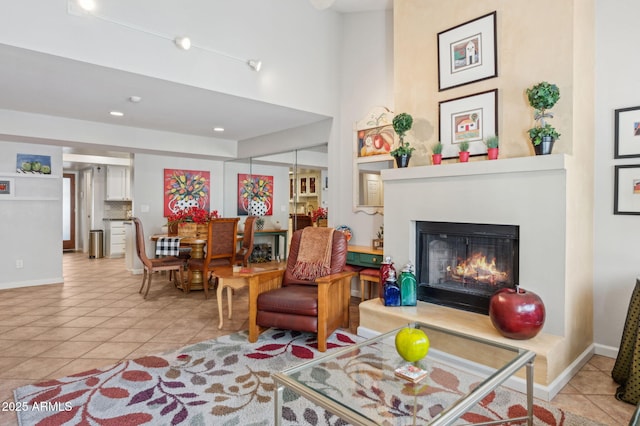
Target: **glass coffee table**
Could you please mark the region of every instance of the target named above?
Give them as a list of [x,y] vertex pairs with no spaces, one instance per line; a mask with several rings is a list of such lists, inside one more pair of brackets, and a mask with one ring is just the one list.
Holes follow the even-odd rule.
[[[406,326],[422,329],[429,338],[431,345],[427,356],[414,364],[427,371],[427,375],[416,383],[397,376],[394,370],[407,364],[396,351],[394,342],[397,329],[272,375],[275,382],[275,425],[281,425],[283,416],[283,405],[302,397],[354,425],[452,425],[457,419],[472,416],[475,424],[507,423],[519,420],[533,426],[533,366],[535,352],[421,323],[413,323]],[[526,415],[514,418],[499,416],[500,421],[475,422],[483,417],[483,408],[489,413],[492,409],[485,405],[485,397],[522,368],[525,368],[526,394]],[[467,413],[475,407],[474,413]]]

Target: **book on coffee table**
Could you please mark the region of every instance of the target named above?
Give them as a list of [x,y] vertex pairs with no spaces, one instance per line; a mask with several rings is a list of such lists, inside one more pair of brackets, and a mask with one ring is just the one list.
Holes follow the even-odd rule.
[[395,374],[400,377],[415,383],[427,376],[428,371],[420,368],[412,364],[407,364],[395,369]]

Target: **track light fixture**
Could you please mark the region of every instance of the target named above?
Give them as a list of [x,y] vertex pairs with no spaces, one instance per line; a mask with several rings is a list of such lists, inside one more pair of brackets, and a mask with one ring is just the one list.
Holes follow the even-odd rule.
[[262,64],[263,63],[259,60],[258,60],[251,59],[247,61],[247,63],[255,72],[259,72],[261,68]]
[[204,46],[192,44],[190,38],[185,36],[172,37],[143,28],[132,24],[119,21],[109,18],[95,12],[96,4],[96,0],[68,0],[68,13],[79,16],[88,15],[104,21],[124,27],[130,30],[135,30],[153,36],[172,41],[177,47],[183,50],[188,50],[192,47],[198,49],[223,56],[246,64],[256,72],[260,71],[262,64],[261,60],[253,59],[244,59],[215,50]]
[[185,51],[190,49],[191,47],[191,42],[190,38],[186,37],[176,37],[174,40],[176,46]]

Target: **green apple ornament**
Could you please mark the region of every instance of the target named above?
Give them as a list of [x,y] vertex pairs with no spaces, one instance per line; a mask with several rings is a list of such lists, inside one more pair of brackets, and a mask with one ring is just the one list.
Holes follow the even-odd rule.
[[396,350],[403,359],[409,362],[413,362],[418,361],[427,355],[430,345],[429,339],[423,330],[409,327],[405,327],[396,334],[395,341]]

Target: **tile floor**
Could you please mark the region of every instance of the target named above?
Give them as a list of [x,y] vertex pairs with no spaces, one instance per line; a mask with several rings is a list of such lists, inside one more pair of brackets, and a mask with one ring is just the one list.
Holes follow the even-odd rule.
[[[206,301],[202,292],[181,293],[163,275],[157,275],[146,301],[138,293],[142,275],[133,275],[126,271],[123,259],[90,259],[83,253],[66,253],[63,257],[64,284],[0,290],[0,401],[13,401],[12,391],[17,387],[47,378],[55,378],[114,363],[124,359],[170,350],[247,328],[247,292],[243,289],[234,294],[233,320],[225,319],[224,327],[218,331],[218,318],[215,294]],[[632,405],[617,401],[613,396],[616,386],[609,375],[615,360],[595,355],[589,362],[553,400],[552,404],[608,425],[627,425],[634,409]],[[17,425],[15,412],[0,410],[0,426]],[[351,332],[355,333],[359,319],[357,305],[359,298],[352,298]]]

